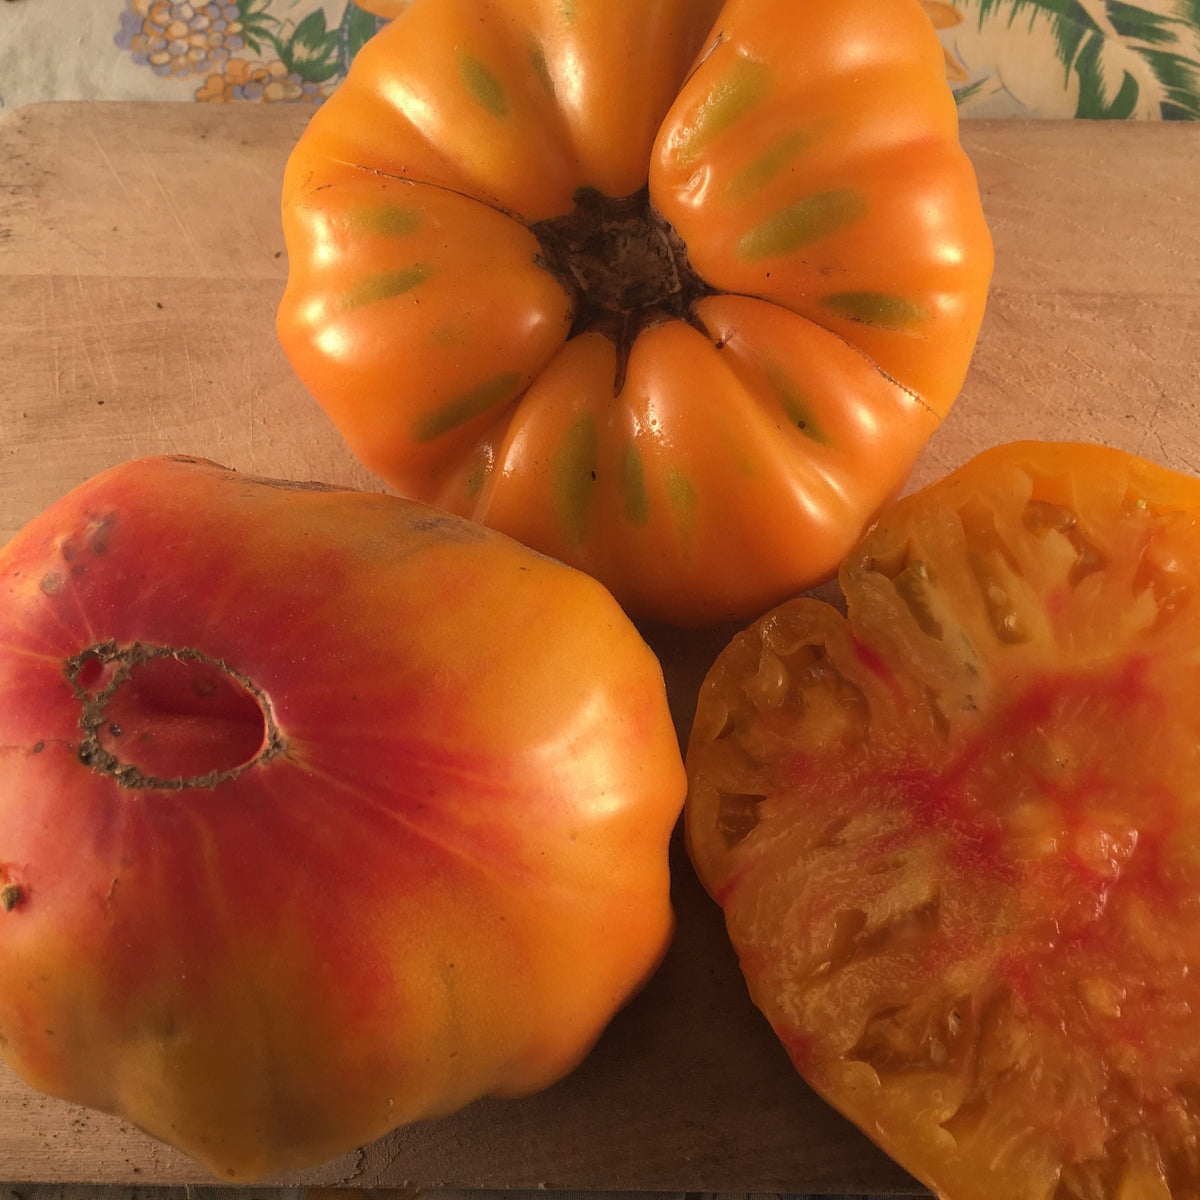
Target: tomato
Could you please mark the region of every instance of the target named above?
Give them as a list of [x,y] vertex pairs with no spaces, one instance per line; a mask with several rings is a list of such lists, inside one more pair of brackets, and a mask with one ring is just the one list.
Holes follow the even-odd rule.
[[360,460],[398,491],[482,521],[602,579],[631,614],[694,627],[752,615],[831,573],[881,504],[896,492],[961,388],[983,314],[993,255],[973,170],[958,143],[957,116],[937,35],[917,0],[450,0],[417,0],[367,45],[292,150],[283,185],[283,221],[290,267],[276,327],[290,361]]
[[35,1089],[124,1116],[229,1179],[245,1179],[330,1159],[407,1121],[448,1112],[483,1094],[514,1096],[544,1087],[575,1067],[611,1017],[656,967],[674,927],[668,894],[668,845],[686,785],[658,662],[608,593],[592,579],[459,518],[401,499],[241,476],[197,459],[143,459],[116,468],[79,487],[31,522],[0,555],[0,1056]]
[[387,19],[393,18],[403,11],[409,0],[354,0],[356,7],[365,10],[373,15]]
[[781,605],[731,642],[705,682],[688,750],[687,837],[698,875],[720,903],[751,992],[805,1080],[938,1195],[954,1199],[1192,1197],[1200,1193],[1200,598],[1200,480],[1095,444],[1020,443],[996,448],[886,511],[841,569],[847,612],[806,596]]

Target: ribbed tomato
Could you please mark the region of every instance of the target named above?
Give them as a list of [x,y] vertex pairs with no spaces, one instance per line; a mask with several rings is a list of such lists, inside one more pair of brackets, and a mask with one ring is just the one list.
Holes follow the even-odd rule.
[[406,8],[409,0],[355,0],[357,7],[376,16],[388,19],[394,18]]
[[362,461],[401,492],[477,518],[602,579],[631,613],[693,626],[752,614],[830,573],[883,501],[895,493],[960,389],[982,317],[993,257],[973,171],[961,148],[939,39],[916,0],[417,0],[369,43],[294,148],[284,181],[283,218],[291,269],[277,324],[289,360]]
[[590,578],[449,514],[399,499],[245,477],[196,460],[150,458],[115,468],[76,489],[28,525],[0,554],[0,1054],[30,1085],[57,1096],[123,1115],[231,1180],[312,1164],[352,1149],[403,1122],[447,1112],[483,1094],[518,1095],[546,1086],[576,1066],[613,1014],[653,971],[671,935],[667,847],[685,792],[682,762],[658,663],[609,594]]
[[803,1077],[918,1178],[951,1200],[1159,1200],[1200,1195],[1200,498],[1200,480],[1098,445],[1021,443],[990,450],[940,482],[895,504],[851,554],[841,573],[848,614],[808,597],[784,604],[733,640],[705,682],[688,753],[687,834],[697,872],[721,904],[749,986]]

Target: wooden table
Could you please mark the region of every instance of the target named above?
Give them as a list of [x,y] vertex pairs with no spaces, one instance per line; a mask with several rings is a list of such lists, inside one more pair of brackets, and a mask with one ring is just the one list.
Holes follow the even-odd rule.
[[[161,451],[199,454],[247,471],[372,487],[291,373],[275,341],[272,318],[287,272],[277,208],[281,165],[307,117],[300,107],[63,103],[15,110],[0,124],[0,542],[76,483],[121,460]],[[1194,214],[1200,173],[1200,125],[971,122],[963,139],[976,164],[998,251],[994,288],[977,355],[962,398],[918,465],[914,485],[938,476],[988,444],[1023,437],[1101,440],[1200,474],[1200,223]],[[363,1187],[443,1186],[735,1191],[921,1192],[916,1184],[805,1088],[746,995],[717,913],[676,845],[674,863],[679,935],[661,971],[572,1076],[540,1096],[518,1102],[483,1101],[446,1120],[411,1127],[314,1171],[276,1182]],[[40,1097],[0,1066],[0,1180],[168,1185],[212,1182],[195,1164],[116,1120]],[[648,627],[646,634],[663,659],[681,733],[686,731],[700,678],[731,629],[689,635]]]

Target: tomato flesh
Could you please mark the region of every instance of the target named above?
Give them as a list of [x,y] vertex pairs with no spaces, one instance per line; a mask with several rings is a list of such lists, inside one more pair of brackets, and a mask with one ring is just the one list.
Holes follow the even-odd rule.
[[842,566],[846,613],[810,597],[772,611],[728,646],[704,685],[689,748],[688,843],[701,879],[721,904],[751,992],[805,1079],[922,1181],[947,1198],[1194,1196],[1200,1184],[1200,961],[1200,702],[1194,685],[1200,648],[1200,482],[1101,446],[1022,443],[994,450],[888,511]]

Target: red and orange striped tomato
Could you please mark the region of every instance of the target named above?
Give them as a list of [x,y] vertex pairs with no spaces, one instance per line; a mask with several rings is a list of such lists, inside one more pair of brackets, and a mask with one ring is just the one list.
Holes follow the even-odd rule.
[[576,1066],[613,1014],[655,969],[672,932],[667,845],[684,797],[684,770],[657,659],[597,581],[460,518],[400,499],[246,477],[197,460],[145,459],[114,468],[76,489],[32,521],[0,554],[0,1057],[36,1089],[124,1116],[230,1179],[246,1179],[331,1159],[409,1120],[443,1114],[482,1094],[519,1095],[548,1085]]
[[960,391],[982,317],[993,256],[972,167],[961,149],[941,45],[918,0],[440,0],[417,0],[370,42],[294,148],[284,180],[283,215],[291,268],[277,327],[290,361],[362,461],[401,492],[476,518],[599,577],[631,613],[692,626],[750,614],[830,574],[876,510],[902,486],[914,460]]

